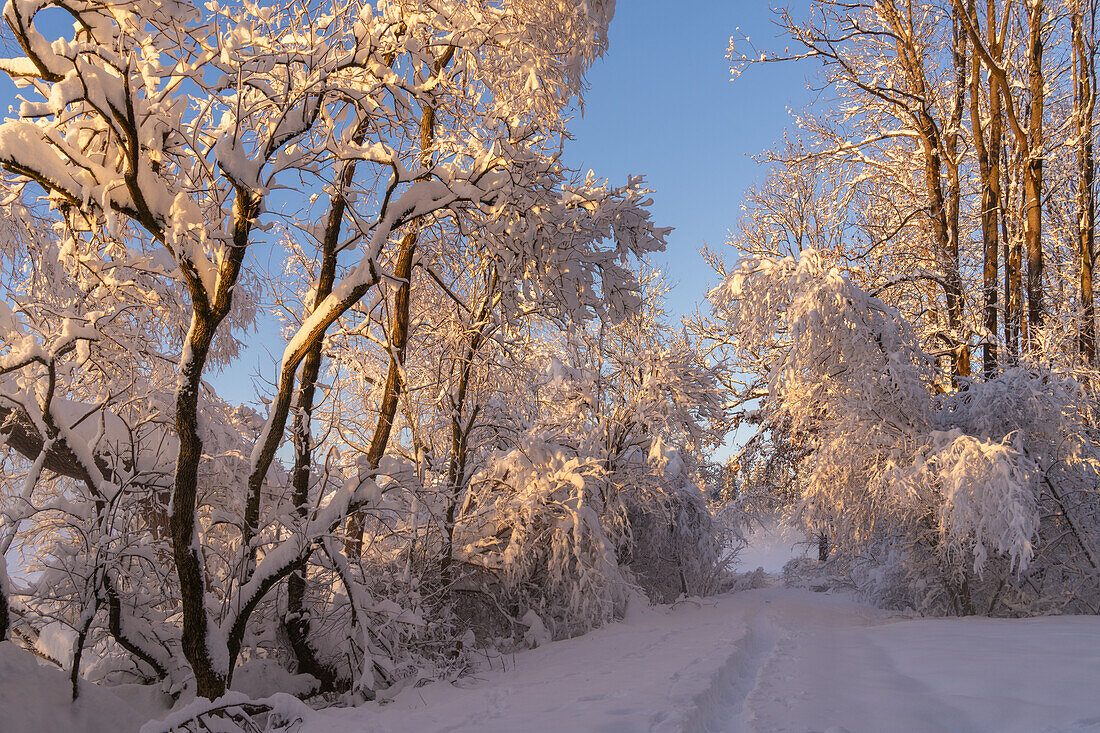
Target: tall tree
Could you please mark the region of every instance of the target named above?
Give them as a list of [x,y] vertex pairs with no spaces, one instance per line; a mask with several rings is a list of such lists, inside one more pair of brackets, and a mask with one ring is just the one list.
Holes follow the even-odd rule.
[[[982,82],[983,63],[976,53],[971,65],[970,89],[971,127],[981,187],[981,215],[983,269],[983,372],[986,379],[994,378],[998,369],[998,309],[1000,228],[999,215],[1002,203],[1001,183],[1001,166],[1003,119],[1000,88],[989,74],[988,85],[983,91]],[[986,0],[986,25],[988,49],[994,60],[1001,64],[1010,14],[1006,11],[998,22],[996,0]],[[978,28],[979,20],[974,0],[970,0],[968,7],[969,23]],[[989,105],[983,108],[983,100]]]
[[1093,267],[1095,259],[1095,170],[1094,147],[1094,116],[1096,101],[1096,36],[1095,31],[1096,9],[1094,0],[1075,0],[1071,8],[1074,90],[1074,114],[1076,125],[1078,164],[1077,207],[1079,271],[1080,275],[1079,294],[1082,317],[1079,339],[1081,355],[1087,364],[1096,365],[1096,317],[1093,293]]
[[[584,69],[604,49],[611,6],[515,0],[486,7],[455,0],[428,16],[401,2],[274,9],[132,2],[113,5],[56,5],[77,21],[69,35],[55,42],[40,15],[54,5],[11,0],[3,14],[24,55],[0,65],[32,93],[17,119],[0,125],[0,166],[18,178],[17,196],[35,197],[30,182],[47,193],[62,240],[58,284],[80,290],[89,271],[99,278],[67,303],[69,317],[27,331],[28,306],[4,321],[4,413],[8,447],[82,485],[108,531],[107,509],[138,491],[169,496],[168,527],[176,596],[162,599],[165,611],[178,600],[180,649],[201,696],[215,697],[226,689],[255,609],[283,579],[299,571],[346,515],[378,495],[372,479],[317,494],[308,512],[301,497],[310,450],[307,418],[319,367],[317,355],[330,326],[360,307],[371,313],[393,287],[406,297],[419,244],[415,234],[425,222],[474,216],[490,232],[490,251],[531,292],[556,291],[579,312],[591,308],[595,295],[632,291],[633,274],[610,265],[662,246],[661,233],[650,225],[639,180],[615,189],[594,182],[569,182],[558,161],[566,108],[582,87]],[[234,333],[255,318],[247,254],[261,242],[279,202],[272,190],[306,191],[311,184],[329,186],[329,207],[305,203],[301,227],[314,234],[321,276],[306,286],[306,309],[286,341],[266,419],[229,409],[211,394],[203,376],[233,358]],[[177,371],[152,401],[128,400],[135,421],[115,413],[119,394],[132,395],[141,382],[119,383],[116,372],[78,368],[106,342],[99,291],[119,292],[119,314],[136,310],[132,284],[115,278],[136,268],[135,281],[169,293],[182,284],[187,300],[166,300],[156,345],[179,351],[176,359],[157,357]],[[284,481],[275,456],[290,424],[299,460],[286,503],[274,489]],[[387,360],[399,372],[408,307],[399,305],[387,341]],[[400,383],[397,379],[378,413],[379,451],[385,451]],[[564,271],[541,269],[548,256],[569,262]],[[52,480],[37,473],[27,484],[40,491]],[[512,238],[520,223],[539,237]],[[130,346],[124,364],[141,357],[144,349]],[[144,639],[172,639],[169,627]],[[445,123],[445,139],[432,133]]]
[[[952,0],[954,6],[960,13],[975,49],[999,87],[1007,119],[1023,161],[1023,222],[1024,248],[1027,258],[1026,285],[1028,308],[1026,341],[1030,350],[1039,348],[1039,332],[1043,324],[1043,254],[1042,231],[1043,201],[1043,165],[1046,143],[1043,118],[1046,95],[1046,81],[1043,65],[1044,44],[1050,31],[1044,0],[1024,0],[1025,40],[1024,49],[1027,98],[1022,99],[1012,93],[1013,81],[1003,60],[998,59],[981,35],[972,15],[966,11],[963,0]],[[996,42],[1004,42],[1001,35]]]
[[[786,10],[778,14],[779,23],[805,50],[797,56],[764,56],[767,61],[812,57],[825,63],[828,82],[852,101],[837,124],[833,153],[880,175],[906,179],[911,173],[895,168],[892,153],[877,148],[896,140],[912,140],[917,148],[921,189],[917,195],[920,215],[929,225],[921,231],[928,236],[931,265],[925,275],[941,288],[947,321],[934,326],[934,336],[944,346],[953,380],[970,375],[970,360],[960,256],[961,173],[960,123],[966,108],[968,39],[957,12],[948,12],[946,25],[942,8],[897,0],[864,6],[826,0],[814,4],[815,14],[811,23],[797,23]],[[857,141],[845,132],[851,123],[865,127],[865,136]],[[895,238],[915,216],[909,212],[894,232]],[[949,52],[945,62],[936,54],[941,45]]]

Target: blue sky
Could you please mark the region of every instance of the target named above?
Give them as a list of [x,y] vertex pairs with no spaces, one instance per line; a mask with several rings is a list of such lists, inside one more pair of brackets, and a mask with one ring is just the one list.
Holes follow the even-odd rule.
[[[644,174],[655,193],[652,210],[657,224],[674,227],[666,253],[655,260],[676,285],[670,295],[670,316],[690,314],[701,303],[707,287],[716,284],[713,272],[698,253],[703,243],[720,250],[729,231],[737,226],[744,189],[766,173],[751,158],[779,140],[791,120],[788,108],[798,111],[810,101],[805,81],[815,68],[808,63],[756,65],[731,82],[725,52],[736,27],[761,50],[784,46],[771,22],[770,3],[753,0],[620,0],[611,26],[609,51],[590,72],[584,112],[571,126],[576,139],[566,148],[565,163],[583,171],[590,169],[621,184],[628,174]],[[797,8],[806,2],[791,2]]]

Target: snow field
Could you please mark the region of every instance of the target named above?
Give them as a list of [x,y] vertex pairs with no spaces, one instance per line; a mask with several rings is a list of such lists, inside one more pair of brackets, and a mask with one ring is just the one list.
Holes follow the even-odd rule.
[[516,655],[504,669],[487,670],[455,684],[436,683],[403,691],[392,704],[318,711],[303,725],[302,733],[334,733],[351,730],[373,733],[638,732],[670,733],[809,732],[852,733],[978,731],[1005,733],[1100,731],[1100,619],[1093,617],[1055,617],[1021,620],[977,619],[914,619],[864,606],[845,596],[784,588],[768,588],[638,611],[627,620],[576,639],[558,642]]

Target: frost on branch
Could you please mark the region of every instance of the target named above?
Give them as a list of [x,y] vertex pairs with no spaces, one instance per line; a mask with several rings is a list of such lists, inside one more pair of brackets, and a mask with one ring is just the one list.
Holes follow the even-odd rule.
[[1028,598],[1033,574],[1049,574],[1048,566],[1067,544],[1044,521],[1053,507],[1081,538],[1073,552],[1090,556],[1089,539],[1051,480],[1052,474],[1071,485],[1094,473],[1096,446],[1084,428],[1079,392],[1065,378],[1021,368],[946,396],[937,396],[931,386],[930,358],[922,352],[908,323],[894,310],[863,291],[836,270],[823,268],[819,255],[810,249],[795,258],[747,258],[710,296],[744,353],[767,354],[767,396],[763,398],[763,429],[788,431],[790,443],[805,447],[795,471],[800,515],[813,531],[825,534],[871,590],[892,603],[974,614],[980,603],[1044,603],[1044,597]]
[[[717,411],[708,375],[687,343],[646,345],[655,371],[635,402],[589,405],[588,424],[603,431],[604,446],[569,447],[579,422],[555,414],[547,401],[518,399],[545,350],[579,330],[615,327],[658,298],[645,293],[638,260],[664,247],[665,232],[649,219],[650,193],[636,176],[619,185],[564,169],[559,159],[588,65],[604,51],[614,4],[604,0],[314,4],[286,8],[135,0],[107,5],[10,0],[3,9],[19,55],[0,64],[21,90],[16,118],[0,124],[4,273],[0,315],[0,434],[4,435],[1,544],[25,552],[33,580],[1,581],[3,599],[19,612],[14,631],[32,644],[50,620],[73,632],[73,678],[154,682],[176,697],[222,698],[241,663],[275,658],[329,693],[365,698],[426,673],[444,677],[464,664],[453,609],[465,558],[455,541],[472,521],[473,477],[486,475],[539,423],[577,472],[595,471],[599,491],[645,477],[629,498],[583,496],[570,478],[549,488],[524,479],[516,488],[541,494],[558,515],[524,514],[510,490],[477,499],[516,520],[517,541],[576,518],[574,540],[559,532],[556,557],[543,564],[533,543],[516,544],[515,567],[546,567],[544,590],[562,589],[566,601],[545,620],[562,630],[607,620],[633,580],[623,568],[631,544],[619,518],[670,513],[680,529],[705,546],[708,515],[691,493],[692,460],[713,436],[695,423]],[[259,330],[275,364],[263,376],[259,408],[233,404],[212,386],[220,368],[242,373],[241,348]],[[690,557],[683,553],[667,567],[687,567],[682,585],[696,586]],[[677,486],[661,486],[659,471],[680,462]],[[669,401],[660,384],[679,384],[684,392]],[[646,464],[657,435],[668,449]]]

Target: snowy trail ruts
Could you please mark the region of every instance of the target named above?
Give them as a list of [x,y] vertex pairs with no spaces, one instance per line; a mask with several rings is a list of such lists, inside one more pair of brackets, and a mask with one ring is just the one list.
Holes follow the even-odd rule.
[[764,661],[747,696],[744,714],[738,724],[721,730],[725,733],[761,733],[767,731],[822,731],[841,732],[902,730],[913,733],[982,730],[968,718],[964,709],[933,693],[921,680],[902,671],[887,651],[876,642],[877,628],[908,619],[855,606],[841,597],[820,596],[808,604],[804,598],[793,604],[790,597],[779,595],[767,601],[767,616],[780,637]]
[[691,709],[677,720],[669,720],[673,725],[660,724],[651,729],[656,733],[739,733],[745,729],[746,700],[758,683],[759,675],[775,647],[776,633],[773,624],[757,612],[748,621],[746,633],[737,643],[729,657],[714,674],[710,686],[693,697]]
[[995,619],[912,619],[867,607],[844,595],[773,587],[654,608],[634,609],[627,620],[579,637],[526,651],[464,679],[458,684],[436,683],[403,691],[391,704],[321,711],[303,725],[301,733],[436,733],[838,733],[942,733],[1015,733],[1100,731],[1100,702],[1096,702],[1095,687],[1100,671],[1100,617],[1015,620]]

